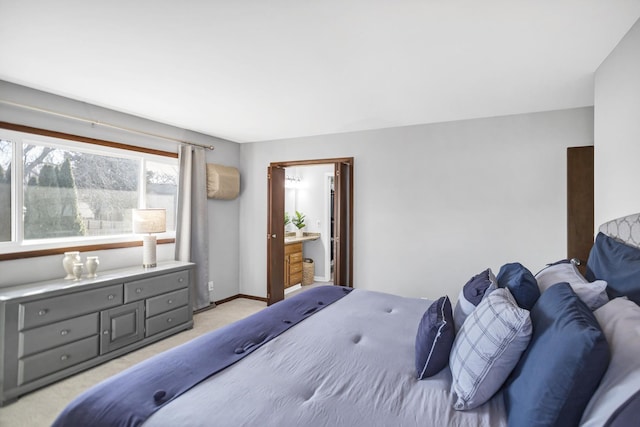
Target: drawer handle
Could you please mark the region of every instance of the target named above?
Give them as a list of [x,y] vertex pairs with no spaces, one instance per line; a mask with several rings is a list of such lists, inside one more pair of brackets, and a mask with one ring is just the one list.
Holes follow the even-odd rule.
[[61,356],[60,359],[61,361],[65,361],[68,360],[70,356],[65,354]]
[[108,300],[113,300],[115,297],[115,295],[113,294],[109,294],[108,296]]
[[167,321],[167,323],[172,323],[173,319],[172,318],[168,318]]
[[173,300],[171,299],[170,299],[166,302],[170,305],[173,304]]
[[138,288],[134,291],[138,294],[140,294],[142,292],[142,288]]
[[109,330],[104,330],[103,333],[104,335],[108,335],[109,334]]
[[60,335],[64,336],[68,334],[70,331],[65,329],[60,331]]
[[48,309],[43,309],[39,311],[38,312],[38,316],[43,316],[47,314],[48,313]]
[[179,283],[183,283],[184,282],[184,278],[179,278],[178,281]]

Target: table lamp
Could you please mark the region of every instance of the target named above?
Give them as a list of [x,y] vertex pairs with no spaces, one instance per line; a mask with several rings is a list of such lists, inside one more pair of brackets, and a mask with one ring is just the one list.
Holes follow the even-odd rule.
[[133,232],[136,234],[143,234],[143,268],[150,268],[156,267],[156,236],[151,233],[161,233],[166,231],[166,209],[133,209]]

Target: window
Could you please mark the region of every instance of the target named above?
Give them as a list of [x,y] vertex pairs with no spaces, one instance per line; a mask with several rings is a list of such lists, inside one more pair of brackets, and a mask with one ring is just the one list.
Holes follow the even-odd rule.
[[167,213],[167,237],[175,237],[175,216],[177,195],[178,161],[176,157],[153,154],[41,135],[0,129],[0,253],[7,253],[76,246],[139,240],[132,232],[132,210],[136,208],[165,208]]

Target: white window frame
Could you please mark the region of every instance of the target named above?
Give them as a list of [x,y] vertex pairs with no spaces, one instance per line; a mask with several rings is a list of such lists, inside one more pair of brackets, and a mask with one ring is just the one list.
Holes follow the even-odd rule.
[[[32,144],[46,146],[51,146],[67,150],[138,160],[141,166],[138,184],[138,208],[145,208],[146,198],[146,165],[147,161],[167,164],[173,166],[178,166],[178,157],[153,154],[136,150],[130,150],[99,144],[94,144],[56,137],[43,135],[0,128],[0,139],[9,141],[13,143],[11,166],[12,240],[8,242],[0,242],[0,255],[17,254],[16,258],[20,258],[19,253],[56,249],[62,249],[89,246],[112,245],[123,244],[123,247],[131,246],[130,243],[139,242],[141,237],[132,233],[103,236],[79,236],[60,238],[24,240],[24,224],[22,211],[24,204],[24,194],[23,175],[24,171],[23,156],[23,144]],[[175,229],[155,235],[159,240],[166,239],[175,239]],[[102,249],[96,246],[96,250]]]

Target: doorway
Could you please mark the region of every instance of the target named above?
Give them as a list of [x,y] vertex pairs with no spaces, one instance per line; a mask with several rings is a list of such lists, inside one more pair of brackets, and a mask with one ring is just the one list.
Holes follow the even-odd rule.
[[[285,271],[286,266],[285,257],[285,199],[290,198],[285,191],[286,182],[293,181],[294,185],[305,185],[294,174],[287,175],[286,167],[290,171],[296,167],[311,166],[329,166],[330,173],[325,170],[322,174],[326,194],[318,196],[323,206],[329,206],[322,214],[318,213],[307,219],[312,222],[308,228],[324,236],[324,255],[317,255],[318,260],[322,260],[322,270],[318,275],[327,278],[328,273],[333,280],[333,285],[353,287],[353,158],[336,158],[330,159],[303,160],[271,163],[268,169],[268,198],[267,271],[267,301],[269,305],[284,299],[285,282],[289,283],[289,277]],[[334,193],[327,193],[326,187],[332,184]],[[290,207],[287,213],[293,213]],[[287,239],[292,240],[288,234]]]

